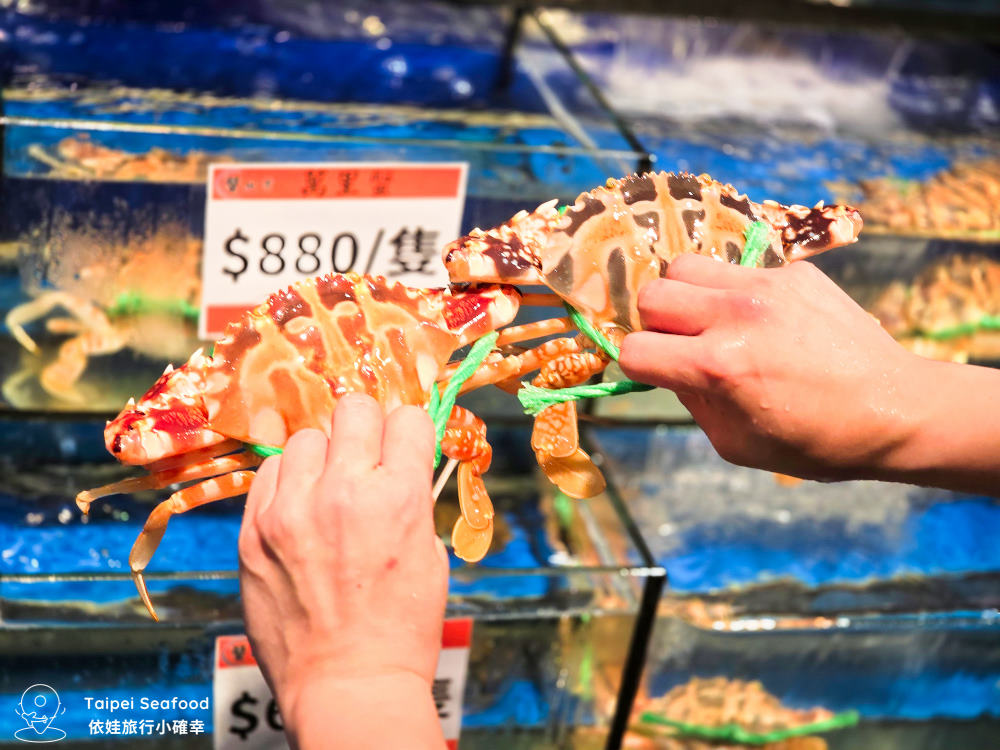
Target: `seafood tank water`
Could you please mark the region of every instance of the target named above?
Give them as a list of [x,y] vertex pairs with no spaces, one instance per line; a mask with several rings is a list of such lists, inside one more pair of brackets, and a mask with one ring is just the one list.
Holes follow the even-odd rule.
[[[712,724],[714,700],[759,707],[734,722],[781,722],[786,713],[822,709],[827,715],[857,719],[836,731],[818,732],[832,748],[989,747],[1000,731],[1000,550],[994,542],[1000,525],[1000,503],[993,499],[877,482],[798,482],[723,462],[700,430],[678,427],[602,429],[599,441],[609,460],[609,471],[668,580],[631,729],[645,735],[657,726],[640,720],[647,711],[694,724]],[[816,717],[783,720],[808,725]],[[679,694],[682,686],[702,700]],[[769,692],[769,702],[755,692]]]

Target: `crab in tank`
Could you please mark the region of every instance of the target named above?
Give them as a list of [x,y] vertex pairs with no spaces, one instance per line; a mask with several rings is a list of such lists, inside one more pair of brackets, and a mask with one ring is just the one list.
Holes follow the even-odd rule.
[[[92,358],[112,355],[127,349],[162,366],[164,362],[184,357],[198,345],[196,322],[201,285],[200,276],[201,243],[177,221],[163,221],[158,227],[117,239],[113,226],[72,227],[65,221],[58,221],[51,241],[39,253],[20,251],[26,289],[32,298],[11,308],[4,319],[8,330],[25,351],[22,368],[5,380],[2,391],[6,400],[18,408],[33,408],[46,398],[59,407],[112,408],[122,401],[107,382],[88,382],[88,366]],[[43,320],[46,337],[28,332],[32,324]]]

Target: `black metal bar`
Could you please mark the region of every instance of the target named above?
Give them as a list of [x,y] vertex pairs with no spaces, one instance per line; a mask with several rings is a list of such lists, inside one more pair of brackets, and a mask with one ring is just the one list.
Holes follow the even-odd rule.
[[599,107],[607,116],[632,150],[637,156],[637,171],[643,172],[651,170],[653,156],[642,144],[626,121],[609,103],[601,90],[576,58],[572,51],[545,20],[540,15],[537,9],[532,14],[543,32],[596,101]]
[[[636,523],[629,513],[613,481],[609,481],[606,492],[612,505],[647,569],[639,606],[625,660],[614,713],[604,750],[620,750],[628,725],[639,688],[654,627],[660,598],[667,579],[666,571],[657,564]],[[581,441],[586,450],[593,454],[596,446],[588,433],[582,433]]]
[[666,580],[666,575],[648,575],[645,580],[639,611],[637,615],[625,662],[614,715],[609,730],[604,750],[620,750],[623,741],[641,681],[649,645],[655,623],[659,600]]
[[513,81],[515,66],[514,53],[521,36],[523,28],[523,20],[528,11],[528,6],[519,3],[511,8],[512,15],[506,29],[504,43],[501,55],[500,67],[495,87],[498,91],[507,89]]

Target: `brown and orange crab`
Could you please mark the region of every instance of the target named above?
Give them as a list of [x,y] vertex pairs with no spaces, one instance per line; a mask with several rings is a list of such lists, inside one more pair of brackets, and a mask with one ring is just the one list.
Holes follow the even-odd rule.
[[[747,228],[760,221],[766,226],[766,246],[761,265],[772,268],[857,241],[863,223],[859,213],[846,205],[786,206],[770,200],[758,204],[706,175],[663,173],[635,174],[580,195],[574,204],[561,211],[552,200],[530,213],[522,211],[500,227],[476,231],[444,247],[443,257],[452,285],[492,283],[545,286],[578,312],[614,345],[627,333],[640,328],[637,294],[645,282],[662,277],[671,261],[683,253],[696,253],[737,265],[741,262]],[[537,416],[531,444],[544,471],[564,492],[575,497],[588,497],[604,487],[603,477],[577,442],[575,401],[547,407]],[[552,339],[541,346],[545,363],[532,384],[549,389],[580,384],[604,370],[610,358],[585,335]],[[534,324],[539,335],[573,330],[569,319]],[[517,357],[511,357],[492,365],[516,378],[526,371]],[[498,373],[484,370],[465,384],[470,390]],[[521,357],[531,360],[538,349]]]
[[[333,408],[343,393],[362,392],[374,396],[386,410],[402,404],[424,405],[454,351],[515,318],[521,297],[515,288],[493,285],[456,293],[443,289],[413,289],[384,279],[351,274],[324,276],[294,285],[231,324],[210,357],[199,350],[179,369],[169,368],[137,403],[133,401],[104,429],[107,448],[122,463],[143,466],[151,473],[79,493],[76,503],[86,512],[93,500],[115,493],[162,488],[175,483],[199,481],[172,494],[153,510],[132,550],[129,562],[143,602],[156,617],[142,574],[164,534],[170,517],[207,503],[245,493],[262,458],[247,445],[281,447],[292,433],[309,426],[329,433]],[[483,421],[458,405],[452,411],[442,442],[442,453],[458,463],[461,514],[452,533],[452,543],[460,557],[476,561],[486,553],[492,536],[493,511],[481,477],[492,461]]]

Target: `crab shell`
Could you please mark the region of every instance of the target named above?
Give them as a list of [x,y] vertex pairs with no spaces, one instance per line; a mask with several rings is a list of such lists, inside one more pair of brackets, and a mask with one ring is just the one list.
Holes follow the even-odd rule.
[[662,276],[671,260],[684,253],[698,253],[737,265],[741,260],[747,226],[763,220],[770,229],[763,265],[777,266],[856,241],[863,224],[859,212],[847,206],[784,206],[769,200],[757,205],[728,185],[718,183],[706,175],[648,173],[610,181],[605,186],[580,195],[564,214],[557,210],[555,201],[544,204],[532,213],[521,212],[504,225],[487,231],[478,230],[446,246],[442,255],[452,283],[544,284],[584,314],[593,324],[613,324],[627,331],[640,328],[637,297],[642,284]]
[[431,387],[455,350],[514,320],[521,296],[513,287],[492,285],[456,292],[446,289],[415,289],[378,277],[331,274],[292,285],[230,325],[210,357],[198,350],[183,367],[167,371],[137,403],[131,403],[104,429],[107,448],[122,463],[143,465],[234,438],[247,443],[281,447],[296,430],[311,427],[329,433],[334,405],[345,392],[360,392],[373,396],[387,411],[402,404],[426,405]]

